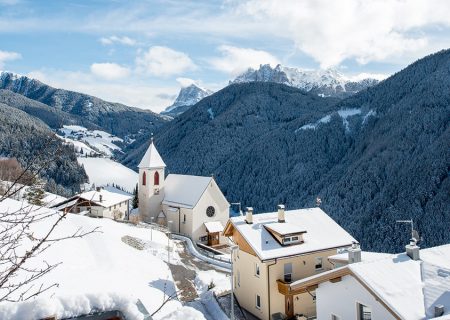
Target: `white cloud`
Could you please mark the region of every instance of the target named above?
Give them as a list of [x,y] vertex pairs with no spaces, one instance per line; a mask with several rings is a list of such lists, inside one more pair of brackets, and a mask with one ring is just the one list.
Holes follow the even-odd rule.
[[27,76],[37,79],[47,84],[57,88],[62,88],[92,95],[110,102],[118,102],[127,105],[151,110],[155,112],[160,112],[173,103],[173,99],[177,94],[179,90],[178,86],[171,86],[157,85],[146,82],[144,83],[133,77],[131,77],[123,81],[114,82],[104,81],[100,81],[91,73],[65,71],[63,70],[43,69],[28,73]]
[[249,0],[244,4],[240,4],[237,10],[243,16],[249,16],[265,26],[278,36],[290,38],[299,50],[314,58],[323,67],[335,66],[347,59],[355,59],[358,63],[363,64],[374,61],[385,61],[399,60],[429,53],[436,49],[430,40],[430,35],[425,28],[450,27],[450,2],[443,0],[388,0],[372,1],[358,0],[328,1],[324,0],[308,1],[286,0],[281,4],[276,0],[261,1]]
[[161,46],[154,46],[145,51],[140,53],[136,59],[137,71],[160,77],[167,77],[173,75],[180,74],[186,71],[195,70],[197,67],[188,55],[182,52],[176,51],[170,48]]
[[114,36],[115,35],[108,37],[103,37],[99,40],[103,45],[107,45],[120,44],[130,46],[135,46],[137,43],[137,41],[129,37],[125,36],[122,37]]
[[175,79],[181,86],[182,87],[187,87],[193,84],[195,84],[197,85],[199,81],[194,80],[189,78],[181,77],[179,77]]
[[17,60],[22,58],[21,54],[16,52],[4,51],[0,50],[0,69],[3,69],[6,61],[12,61]]
[[246,70],[250,67],[255,68],[259,68],[260,64],[269,64],[273,66],[277,65],[279,61],[276,57],[266,51],[256,50],[248,48],[240,48],[227,45],[223,45],[218,48],[222,56],[217,58],[210,58],[208,61],[213,68],[234,76]]
[[115,63],[95,63],[91,65],[90,69],[93,74],[98,77],[108,80],[114,80],[121,79],[130,75],[130,69],[126,67],[121,66]]

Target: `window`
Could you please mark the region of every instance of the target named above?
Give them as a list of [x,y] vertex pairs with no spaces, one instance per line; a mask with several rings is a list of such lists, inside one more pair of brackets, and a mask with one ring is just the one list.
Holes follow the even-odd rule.
[[299,239],[299,237],[298,236],[294,236],[293,238],[292,236],[292,241],[298,241]]
[[255,274],[258,278],[260,275],[260,268],[258,263],[256,263],[255,266]]
[[284,266],[284,281],[287,282],[291,282],[292,280],[292,263],[285,263]]
[[318,270],[324,269],[323,268],[323,258],[321,257],[316,257],[315,265],[315,269]]
[[186,221],[186,214],[184,214],[183,217],[183,222],[185,225]]
[[358,320],[372,320],[371,311],[370,307],[366,306],[362,304],[358,303],[357,305],[358,309]]
[[211,206],[210,206],[206,209],[206,213],[208,217],[213,217],[215,214],[215,208]]
[[337,316],[333,314],[331,316],[331,320],[340,320],[340,317]]
[[146,172],[143,172],[142,181],[142,185],[145,186],[146,184]]
[[257,309],[261,309],[261,299],[259,295],[256,295],[256,307]]
[[154,175],[154,185],[157,186],[159,185],[159,174],[157,170]]
[[114,209],[116,209],[116,205],[114,205]]

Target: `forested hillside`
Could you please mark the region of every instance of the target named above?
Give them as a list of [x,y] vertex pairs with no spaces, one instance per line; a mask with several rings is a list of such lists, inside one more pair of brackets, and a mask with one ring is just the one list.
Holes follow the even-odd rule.
[[[169,124],[155,138],[157,146],[167,165],[170,172],[204,175],[214,175],[229,201],[242,201],[243,206],[252,206],[259,212],[275,210],[277,203],[285,203],[288,209],[312,206],[317,196],[321,197],[325,210],[360,241],[364,249],[375,250],[402,251],[410,236],[407,226],[395,223],[397,219],[413,219],[423,238],[422,247],[446,243],[450,241],[450,111],[450,51],[446,50],[425,58],[377,85],[344,100],[323,99],[286,86],[268,83],[253,83],[230,86],[203,100]],[[124,159],[124,163],[134,168],[148,145],[142,140],[135,143],[141,147]]]
[[[155,132],[162,125],[168,121],[163,117],[150,111],[126,106],[122,104],[107,102],[98,98],[77,92],[54,88],[40,82],[40,81],[23,76],[18,76],[11,73],[4,72],[0,74],[0,89],[5,89],[39,102],[52,108],[58,114],[60,119],[64,119],[63,114],[64,112],[71,122],[62,124],[78,124],[94,130],[95,126],[122,138],[127,136],[132,137],[137,134],[143,132]],[[48,113],[41,107],[42,112],[33,114],[48,124]],[[10,106],[16,107],[16,104],[10,104]],[[31,109],[22,109],[27,112]],[[5,94],[0,91],[0,95]],[[55,129],[60,127],[55,127],[51,127]]]
[[24,168],[30,161],[33,163],[33,171],[41,170],[40,176],[46,180],[46,190],[55,193],[63,195],[70,195],[80,190],[80,184],[88,181],[85,171],[77,162],[74,150],[71,146],[63,145],[62,140],[58,139],[46,124],[22,111],[4,104],[0,102],[0,157],[13,157],[17,158]]

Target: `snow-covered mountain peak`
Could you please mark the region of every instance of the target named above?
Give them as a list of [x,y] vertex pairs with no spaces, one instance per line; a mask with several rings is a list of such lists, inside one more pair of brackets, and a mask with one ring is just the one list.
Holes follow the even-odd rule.
[[214,93],[210,90],[203,88],[198,85],[193,83],[187,86],[181,88],[179,93],[176,99],[173,104],[165,109],[162,113],[165,114],[171,114],[176,109],[180,107],[192,106],[204,98]]
[[322,96],[339,96],[352,94],[369,86],[376,84],[378,80],[372,79],[364,79],[360,81],[352,81],[337,70],[332,68],[326,69],[310,70],[291,67],[286,67],[279,64],[273,69],[269,64],[263,64],[257,70],[250,68],[229,83],[242,83],[258,81],[265,82],[273,82],[280,83],[308,91],[312,91]]

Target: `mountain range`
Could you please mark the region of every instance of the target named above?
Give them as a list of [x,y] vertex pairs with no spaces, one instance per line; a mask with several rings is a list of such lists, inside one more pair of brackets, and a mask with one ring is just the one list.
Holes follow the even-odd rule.
[[[150,111],[131,107],[118,103],[111,103],[95,97],[77,92],[54,88],[39,81],[25,76],[21,76],[7,72],[2,72],[0,75],[0,89],[4,89],[20,95],[9,95],[9,97],[0,99],[9,99],[10,106],[22,105],[22,109],[35,110],[33,115],[39,118],[48,124],[54,129],[60,128],[64,125],[71,124],[78,124],[90,129],[102,129],[122,138],[134,138],[137,134],[156,131],[161,126],[168,121],[166,118]],[[32,100],[41,103],[39,104],[30,101]],[[31,100],[27,100],[21,97],[25,97]],[[18,102],[13,101],[17,98]]]
[[[351,79],[334,69],[303,70],[299,68],[286,67],[279,64],[273,69],[269,64],[265,64],[256,69],[250,68],[229,82],[229,84],[256,82],[270,82],[283,84],[307,91],[322,97],[347,97],[355,93],[378,83],[378,79],[368,78],[356,81]],[[180,115],[202,99],[212,94],[211,90],[205,89],[195,84],[190,85],[181,89],[174,103],[165,109],[161,114],[175,117]]]
[[[317,197],[321,197],[324,210],[359,240],[365,250],[400,252],[409,241],[410,232],[407,226],[395,222],[412,218],[423,239],[420,245],[424,247],[450,242],[450,111],[450,50],[445,50],[420,60],[387,79],[344,99],[332,97],[322,98],[316,94],[285,85],[271,82],[234,83],[204,99],[166,125],[154,138],[169,172],[214,176],[230,202],[241,202],[242,206],[253,206],[256,212],[274,211],[277,204],[282,203],[291,209],[313,206]],[[128,147],[129,152],[121,161],[134,169],[148,145],[146,137],[142,137]]]

